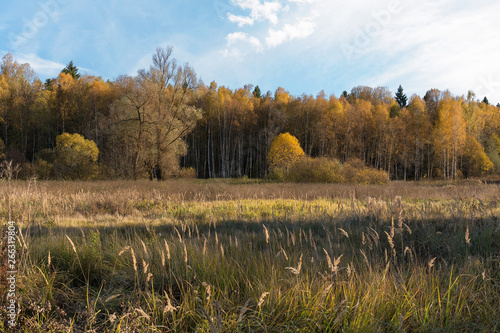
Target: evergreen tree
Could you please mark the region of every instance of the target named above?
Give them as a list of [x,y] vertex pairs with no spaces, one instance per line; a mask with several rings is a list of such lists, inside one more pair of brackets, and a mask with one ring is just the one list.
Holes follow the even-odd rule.
[[489,105],[489,102],[486,96],[485,96],[482,102],[486,104],[487,105]]
[[70,61],[68,65],[60,72],[62,73],[69,74],[75,79],[79,79],[80,77],[80,73],[78,73],[78,69],[73,63],[73,61]]
[[257,97],[255,98],[259,98],[263,97],[261,95],[261,91],[258,85],[257,85],[254,90],[253,92],[253,96]]
[[400,108],[406,107],[407,105],[408,98],[407,98],[406,94],[404,94],[402,86],[400,85],[395,95],[395,99],[398,104],[399,104]]

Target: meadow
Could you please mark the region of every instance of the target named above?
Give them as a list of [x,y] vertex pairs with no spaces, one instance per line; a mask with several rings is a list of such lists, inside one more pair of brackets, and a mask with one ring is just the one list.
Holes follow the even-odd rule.
[[[14,220],[20,229],[18,240],[18,314],[16,331],[33,332],[500,332],[500,185],[469,181],[453,182],[394,182],[384,185],[312,184],[273,183],[244,179],[222,180],[194,180],[65,182],[61,181],[0,181],[0,214],[3,223]],[[8,330],[4,319],[0,324],[0,331]],[[7,318],[3,302],[0,317]]]

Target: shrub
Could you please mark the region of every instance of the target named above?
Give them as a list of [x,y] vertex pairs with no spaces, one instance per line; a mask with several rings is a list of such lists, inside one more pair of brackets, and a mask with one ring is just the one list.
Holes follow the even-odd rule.
[[305,154],[300,145],[298,139],[294,136],[288,133],[284,133],[279,135],[273,139],[269,152],[267,157],[271,173],[275,173],[279,170],[286,175],[291,165],[305,155]]
[[35,162],[34,167],[34,172],[38,179],[44,180],[48,180],[54,176],[53,165],[50,163],[42,159],[39,159]]
[[480,176],[488,173],[494,170],[494,164],[488,157],[480,143],[472,136],[468,136],[466,140],[464,152],[463,157],[463,168],[464,172],[467,177],[474,176]]
[[336,183],[341,183],[344,179],[342,175],[342,166],[338,160],[325,158],[316,158],[304,157],[291,165],[287,178],[291,181],[296,182],[313,182]]
[[94,141],[85,139],[84,137],[79,134],[72,134],[64,133],[56,137],[56,157],[54,165],[54,170],[57,176],[66,179],[87,179],[95,177],[97,174],[98,170],[96,162],[98,157],[99,151]]
[[190,168],[183,168],[179,171],[178,176],[180,178],[193,179],[197,178],[197,174],[196,170],[192,167],[188,167]]
[[387,172],[379,170],[373,168],[365,167],[358,170],[353,179],[353,183],[364,184],[385,184],[389,182],[389,176]]
[[351,159],[344,164],[343,172],[343,176],[347,182],[362,184],[386,184],[390,180],[387,172],[369,167],[365,166],[364,162],[357,158],[353,158],[355,159]]

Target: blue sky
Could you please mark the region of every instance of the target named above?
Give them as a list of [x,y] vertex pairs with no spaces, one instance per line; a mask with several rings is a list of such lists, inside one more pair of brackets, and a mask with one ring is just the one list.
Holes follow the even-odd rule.
[[19,62],[29,62],[42,79],[56,76],[71,59],[84,72],[111,80],[122,74],[135,75],[138,69],[149,67],[155,47],[173,45],[175,58],[181,63],[189,62],[206,85],[213,81],[234,89],[247,84],[259,85],[263,91],[274,91],[280,85],[297,96],[303,93],[316,95],[322,89],[328,94],[339,95],[357,85],[386,86],[394,93],[400,83],[408,95],[415,93],[422,95],[430,88],[450,89],[453,94],[461,95],[472,89],[481,100],[486,95],[492,103],[500,102],[500,19],[500,3],[493,0],[463,1],[441,0],[396,0],[380,1],[358,0],[345,1],[325,0],[145,0],[141,2],[128,0],[95,1],[59,0],[4,1],[0,15],[0,55],[11,52]]

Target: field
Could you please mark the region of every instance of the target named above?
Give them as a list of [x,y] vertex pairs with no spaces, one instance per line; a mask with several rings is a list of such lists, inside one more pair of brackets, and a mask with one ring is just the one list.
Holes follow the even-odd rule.
[[[15,222],[21,230],[18,239],[18,298],[17,331],[34,332],[404,332],[500,332],[500,185],[466,181],[454,183],[430,182],[411,183],[393,182],[383,186],[270,183],[248,180],[170,180],[162,182],[136,181],[69,182],[7,181],[0,182],[0,217]],[[7,330],[6,321],[1,321],[0,331]],[[2,302],[1,317],[6,319],[6,310]]]

